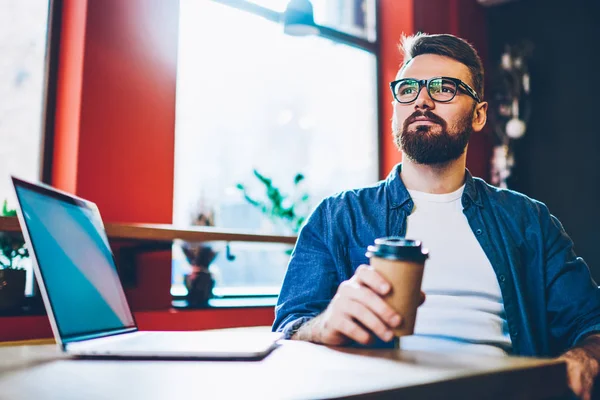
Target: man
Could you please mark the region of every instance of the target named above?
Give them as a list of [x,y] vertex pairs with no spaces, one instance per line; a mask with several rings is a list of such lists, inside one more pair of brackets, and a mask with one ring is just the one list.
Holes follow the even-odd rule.
[[421,240],[430,251],[422,287],[428,298],[419,309],[414,335],[402,339],[402,347],[447,350],[474,350],[492,354],[555,357],[566,359],[570,386],[578,396],[589,398],[600,363],[600,293],[583,260],[575,255],[572,242],[557,219],[551,215],[545,205],[513,191],[495,188],[472,176],[466,169],[466,155],[470,134],[482,131],[486,121],[488,104],[483,101],[483,66],[474,48],[463,40],[451,35],[417,35],[403,39],[404,63],[391,87],[394,98],[393,132],[396,144],[403,153],[403,163],[395,167],[387,179],[371,187],[341,193],[326,199],[318,206],[301,232],[291,258],[278,302],[273,329],[285,333],[286,337],[330,345],[353,344],[387,346],[392,339],[391,329],[402,324],[402,319],[383,300],[391,285],[368,265],[365,250],[377,237],[402,236]]

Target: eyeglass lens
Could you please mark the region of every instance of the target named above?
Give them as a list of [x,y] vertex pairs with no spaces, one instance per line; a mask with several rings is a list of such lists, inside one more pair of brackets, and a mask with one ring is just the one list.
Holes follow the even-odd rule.
[[[455,82],[444,78],[435,78],[430,81],[428,89],[431,97],[437,101],[444,102],[452,100],[456,93],[457,87]],[[402,103],[408,103],[413,101],[418,97],[419,91],[419,81],[411,79],[407,79],[397,84],[396,87],[395,92],[397,100]]]

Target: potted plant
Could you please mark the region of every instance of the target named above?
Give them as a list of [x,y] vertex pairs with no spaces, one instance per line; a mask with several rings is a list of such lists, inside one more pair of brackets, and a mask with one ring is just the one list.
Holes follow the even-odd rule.
[[266,200],[260,200],[251,196],[248,192],[246,186],[240,183],[236,184],[237,189],[241,191],[246,201],[258,209],[272,222],[274,226],[283,226],[287,233],[297,234],[300,230],[307,218],[309,197],[308,193],[304,192],[300,192],[300,184],[305,180],[304,175],[300,173],[296,174],[293,181],[294,185],[294,195],[289,195],[283,194],[281,190],[273,184],[272,180],[255,169],[253,171],[255,176],[263,185],[265,190]]
[[200,243],[193,243],[185,242],[182,246],[183,252],[191,268],[190,273],[184,276],[184,282],[188,292],[186,299],[189,307],[201,308],[207,306],[209,300],[212,296],[212,291],[215,285],[215,281],[209,269],[209,265],[215,258],[217,254],[210,246]]
[[[23,268],[19,267],[21,260],[30,257],[21,234],[17,233],[4,232],[0,232],[0,309],[5,310],[11,310],[22,306],[25,298],[25,292],[26,272]],[[8,217],[16,217],[16,210],[10,210],[7,205],[7,201],[5,199],[2,209],[1,216]]]
[[[217,254],[210,245],[200,242],[184,242],[181,247],[184,254],[191,268],[190,274],[184,275],[184,283],[188,292],[186,298],[189,307],[201,308],[207,306],[209,300],[212,296],[212,291],[215,285],[215,281],[209,268],[210,265],[215,258]],[[214,226],[212,211],[208,213],[201,212],[195,218],[191,225],[198,226]]]

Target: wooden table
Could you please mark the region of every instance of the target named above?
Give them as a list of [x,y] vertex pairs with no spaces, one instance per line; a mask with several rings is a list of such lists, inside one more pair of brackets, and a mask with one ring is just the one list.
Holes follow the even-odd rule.
[[530,399],[557,398],[567,391],[565,364],[559,361],[508,357],[502,358],[446,353],[432,353],[396,350],[373,350],[325,347],[304,342],[285,341],[272,354],[260,361],[247,362],[183,361],[119,361],[67,359],[52,345],[0,347],[0,399],[225,399],[240,398],[275,399],[350,398],[421,399]]

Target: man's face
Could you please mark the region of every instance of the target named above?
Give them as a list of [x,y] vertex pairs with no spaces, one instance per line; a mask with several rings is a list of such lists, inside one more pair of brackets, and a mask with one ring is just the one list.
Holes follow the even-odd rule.
[[[471,133],[482,129],[483,125],[474,118],[477,102],[463,91],[459,90],[452,101],[445,103],[435,102],[429,95],[424,86],[415,101],[407,104],[398,103],[394,100],[394,114],[392,127],[396,144],[410,160],[418,164],[433,165],[442,165],[457,159],[465,152]],[[458,78],[468,85],[474,87],[470,72],[464,64],[447,57],[430,54],[416,56],[398,75],[397,79],[407,78],[422,79],[428,79],[441,76]]]

